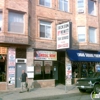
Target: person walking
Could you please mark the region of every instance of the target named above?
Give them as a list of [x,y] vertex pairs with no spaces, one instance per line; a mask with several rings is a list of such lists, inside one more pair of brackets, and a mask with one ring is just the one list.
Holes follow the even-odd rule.
[[27,74],[24,69],[23,71],[22,69],[21,80],[21,89],[20,93],[24,92],[25,91],[29,91],[28,84]]

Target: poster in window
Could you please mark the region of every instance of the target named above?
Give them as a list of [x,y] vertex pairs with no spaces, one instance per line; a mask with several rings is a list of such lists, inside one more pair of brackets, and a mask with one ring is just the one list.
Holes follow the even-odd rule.
[[45,74],[50,74],[52,63],[52,61],[44,61],[45,70]]
[[96,72],[100,72],[100,64],[96,64],[95,69]]
[[34,62],[35,70],[35,74],[41,74],[41,66],[43,66],[43,62],[41,61],[36,61]]

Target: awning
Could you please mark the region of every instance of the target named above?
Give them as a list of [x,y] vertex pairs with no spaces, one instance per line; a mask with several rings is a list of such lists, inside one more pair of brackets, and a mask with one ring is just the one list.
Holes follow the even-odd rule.
[[68,56],[71,61],[87,61],[96,62],[100,62],[100,52],[96,51],[98,52],[91,51],[87,51],[77,50],[68,49],[67,52]]

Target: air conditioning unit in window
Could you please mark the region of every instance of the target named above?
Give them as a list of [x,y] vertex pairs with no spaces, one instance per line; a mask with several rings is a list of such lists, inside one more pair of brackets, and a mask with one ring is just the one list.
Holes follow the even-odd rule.
[[79,10],[78,8],[78,13],[84,13],[84,9],[80,8]]

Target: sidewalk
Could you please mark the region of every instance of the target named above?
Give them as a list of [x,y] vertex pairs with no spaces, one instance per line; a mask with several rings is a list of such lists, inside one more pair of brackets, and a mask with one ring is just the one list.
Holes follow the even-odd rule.
[[78,90],[74,85],[68,86],[66,86],[66,92],[65,90],[65,86],[63,85],[59,85],[55,87],[45,88],[39,88],[31,89],[30,92],[19,93],[20,90],[19,89],[12,91],[4,92],[0,92],[0,98],[3,98],[1,99],[0,100],[23,100],[32,98],[36,99],[35,98],[45,97],[48,96],[63,95],[74,93],[78,92]]

